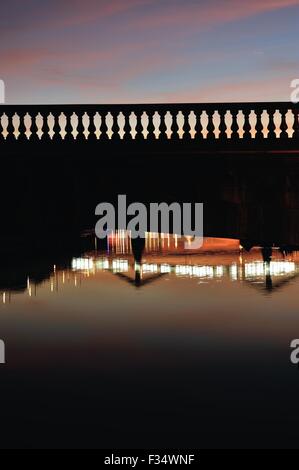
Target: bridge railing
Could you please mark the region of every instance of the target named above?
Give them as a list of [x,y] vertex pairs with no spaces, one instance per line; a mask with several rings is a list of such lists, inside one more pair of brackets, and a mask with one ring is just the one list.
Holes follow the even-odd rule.
[[229,140],[238,141],[242,139],[250,140],[255,139],[299,139],[299,106],[289,102],[260,102],[258,103],[231,103],[185,104],[79,105],[0,105],[0,142],[6,142],[97,141],[135,141],[200,140],[204,141]]

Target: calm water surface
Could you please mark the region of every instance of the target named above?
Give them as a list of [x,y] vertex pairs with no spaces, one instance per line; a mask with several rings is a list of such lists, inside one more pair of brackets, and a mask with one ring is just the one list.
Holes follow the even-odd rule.
[[145,249],[136,254],[126,233],[117,233],[107,241],[107,245],[72,257],[62,266],[55,264],[38,284],[24,273],[23,287],[14,286],[1,290],[0,321],[0,335],[6,342],[7,364],[1,369],[2,423],[1,446],[48,447],[150,448],[281,447],[298,447],[299,411],[299,369],[290,362],[290,341],[299,336],[299,255],[295,252],[286,254],[274,248],[271,259],[264,259],[258,246],[247,253],[237,240],[206,239],[203,248],[196,253],[185,250],[181,241],[172,236],[147,237]]

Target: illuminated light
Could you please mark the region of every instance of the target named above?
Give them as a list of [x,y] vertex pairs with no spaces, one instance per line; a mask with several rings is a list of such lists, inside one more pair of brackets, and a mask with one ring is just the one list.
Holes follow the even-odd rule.
[[28,276],[27,283],[27,288],[29,297],[33,296],[32,295],[32,289],[30,284],[30,280]]
[[54,274],[56,271],[56,265],[53,266]]
[[129,268],[129,265],[127,260],[122,260],[117,259],[112,262],[112,268],[113,272],[117,273],[118,272],[128,272]]
[[29,277],[27,279],[27,289],[29,297],[32,297],[32,290]]
[[64,285],[65,283],[65,274],[63,270],[62,277],[62,281]]
[[142,265],[142,269],[143,273],[157,273],[158,271],[158,265],[156,264],[146,264],[146,263]]
[[238,278],[238,272],[237,265],[231,265],[230,268],[230,276],[232,280],[237,280]]
[[74,282],[75,287],[77,287],[77,278],[75,275]]
[[186,236],[186,239],[188,243],[188,246],[191,246],[192,242],[192,237],[190,236]]
[[216,275],[217,277],[221,277],[223,276],[224,272],[223,266],[217,266],[215,270]]
[[53,279],[51,279],[50,288],[51,292],[54,292],[54,284]]
[[74,258],[72,261],[72,269],[76,271],[77,270],[92,270],[94,266],[94,264],[93,259],[89,258]]
[[249,278],[252,277],[256,277],[268,275],[275,276],[286,274],[294,273],[296,270],[296,266],[294,262],[286,261],[272,261],[269,263],[260,262],[248,263],[245,264],[245,277]]
[[136,272],[140,273],[141,271],[141,264],[136,262],[134,268],[135,272]]
[[5,291],[2,295],[2,298],[3,304],[6,304],[6,293]]
[[160,271],[162,274],[171,273],[171,266],[167,264],[162,264],[160,267]]
[[[109,260],[107,259],[100,259],[102,260],[97,260],[95,264],[96,269],[101,270],[109,270],[110,266],[109,264]],[[94,273],[95,275],[95,270]]]
[[177,275],[188,276],[192,276],[193,271],[193,267],[191,266],[185,266],[177,265],[175,269],[175,271]]

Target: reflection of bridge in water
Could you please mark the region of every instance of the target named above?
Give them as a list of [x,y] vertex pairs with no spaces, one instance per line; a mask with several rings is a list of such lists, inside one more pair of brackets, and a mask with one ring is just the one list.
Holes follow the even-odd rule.
[[[299,244],[299,135],[298,106],[291,103],[216,103],[204,104],[42,106],[0,106],[0,129],[1,167],[0,208],[4,230],[1,234],[0,257],[4,262],[1,269],[0,291],[27,290],[27,278],[36,285],[53,274],[52,269],[54,264],[61,267],[55,252],[58,247],[70,268],[72,257],[79,257],[91,249],[66,254],[71,241],[96,223],[95,208],[101,201],[116,203],[118,194],[127,194],[128,204],[137,201],[147,205],[153,202],[204,202],[204,237],[238,239],[247,251],[256,246],[264,247],[260,261],[267,263],[271,273],[271,251],[273,246],[294,250]],[[147,240],[152,246],[135,246],[135,260],[143,268],[133,276],[133,285],[144,284],[144,261],[142,257],[143,250],[155,250],[155,243],[166,246],[168,242],[163,236],[160,240]],[[158,275],[176,275],[175,266],[180,263],[170,263],[171,272]],[[18,265],[22,256],[22,270]]]
[[106,250],[95,250],[71,259],[64,265],[55,265],[37,281],[28,276],[18,288],[12,285],[4,290],[0,286],[0,293],[3,305],[9,303],[13,295],[26,293],[30,297],[37,296],[41,285],[47,284],[50,292],[60,292],[65,287],[80,288],[83,282],[99,275],[112,275],[138,288],[147,286],[162,279],[177,279],[208,283],[221,281],[250,284],[263,292],[273,292],[282,287],[299,275],[299,255],[297,251],[288,253],[278,248],[273,248],[270,255],[268,251],[266,257],[263,249],[256,247],[247,252],[240,244],[239,240],[217,239],[205,239],[203,247],[194,253],[184,249],[184,241],[175,236],[166,234],[162,235],[148,234],[144,243],[142,251],[136,254],[136,248],[132,247],[128,234],[123,231],[112,235],[107,241]]

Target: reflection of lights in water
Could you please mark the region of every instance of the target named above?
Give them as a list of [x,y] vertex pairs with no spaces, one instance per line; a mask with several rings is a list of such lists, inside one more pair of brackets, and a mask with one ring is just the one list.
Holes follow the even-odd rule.
[[93,268],[94,262],[93,264],[93,259],[89,258],[74,258],[72,262],[72,269],[75,270],[92,270]]
[[156,264],[146,264],[146,263],[142,265],[142,269],[143,273],[157,273],[158,271],[158,265]]
[[136,262],[134,268],[135,272],[140,273],[142,268],[141,269],[141,264]]
[[113,272],[117,273],[117,272],[121,273],[122,272],[127,272],[129,268],[129,264],[127,260],[113,260],[112,264],[112,268]]
[[209,278],[213,277],[214,273],[214,271],[213,267],[207,266],[191,266],[177,265],[175,268],[175,274],[179,276],[200,277],[209,277]]
[[223,266],[216,266],[216,277],[222,277],[224,273]]
[[33,296],[32,295],[32,290],[29,277],[27,279],[27,289],[29,297]]
[[285,274],[289,274],[295,272],[296,266],[294,262],[286,261],[272,261],[269,263],[259,262],[249,263],[245,264],[245,277],[249,278],[250,277],[260,276],[267,275],[275,276]]
[[109,261],[105,259],[100,259],[102,260],[97,260],[95,263],[95,268],[99,270],[108,270],[109,268]]
[[[174,275],[180,278],[198,278],[211,280],[213,279],[218,280],[222,278],[228,278],[232,281],[236,281],[260,279],[270,276],[273,278],[283,276],[299,273],[299,265],[292,261],[272,261],[268,263],[261,261],[256,261],[245,263],[234,263],[226,265],[203,265],[179,264],[173,265],[166,263],[145,263],[141,264],[127,259],[92,258],[87,256],[80,258],[73,258],[71,265],[71,270],[65,271],[61,271],[63,285],[67,281],[72,281],[76,287],[81,284],[82,273],[87,278],[99,272],[127,273],[131,271],[140,274],[141,278],[145,274],[169,274]],[[50,279],[50,291],[54,292],[56,283],[56,290],[58,290],[58,282],[59,270],[56,269]],[[0,295],[2,299],[2,304],[10,303],[11,297],[9,293],[1,291]],[[32,286],[36,285],[27,277],[27,290],[30,297],[33,295]],[[79,284],[76,273],[79,273]]]
[[[245,278],[268,275],[275,276],[283,274],[289,274],[296,271],[296,263],[288,261],[273,261],[269,264],[258,261],[257,262],[245,263],[243,268],[235,263],[228,266],[219,265],[213,266],[185,265],[180,265],[172,266],[166,263],[158,264],[143,263],[142,265],[135,263],[134,270],[138,272],[149,273],[159,273],[164,274],[171,273],[180,276],[216,278],[220,278],[228,275],[233,280],[242,279],[245,275]],[[128,272],[130,268],[130,264],[129,260],[121,259],[116,259],[111,262],[106,258],[95,260],[88,258],[73,259],[72,266],[73,271],[85,271],[89,270],[93,272],[111,270],[114,272]]]
[[160,271],[162,274],[171,273],[171,266],[168,264],[162,264],[160,267]]
[[234,264],[232,265],[231,265],[229,270],[230,272],[230,276],[232,280],[237,280],[238,278],[238,271],[237,266],[238,265]]

